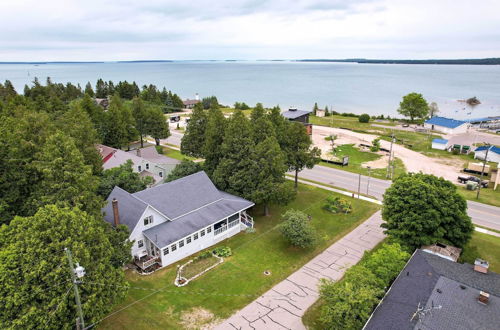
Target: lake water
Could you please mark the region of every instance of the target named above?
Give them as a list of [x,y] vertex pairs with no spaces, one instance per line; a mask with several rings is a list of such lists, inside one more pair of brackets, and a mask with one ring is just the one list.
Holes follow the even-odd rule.
[[[194,98],[195,93],[205,96],[216,95],[222,104],[232,104],[236,101],[243,101],[250,105],[261,102],[266,106],[280,105],[284,109],[293,106],[310,110],[316,101],[320,107],[328,106],[339,112],[368,113],[372,115],[384,114],[394,116],[402,97],[411,92],[421,92],[427,100],[437,102],[441,111],[441,115],[461,119],[500,115],[500,66],[362,64],[338,63],[264,62],[240,62],[180,61],[178,62],[54,64],[0,64],[0,81],[7,79],[11,80],[17,90],[22,92],[24,84],[28,84],[36,77],[43,81],[49,75],[54,82],[68,82],[79,83],[83,86],[90,80],[93,85],[98,78],[116,81],[122,80],[136,81],[140,86],[151,83],[171,90],[184,98]],[[469,98],[475,95],[483,104],[470,109],[457,100]]]

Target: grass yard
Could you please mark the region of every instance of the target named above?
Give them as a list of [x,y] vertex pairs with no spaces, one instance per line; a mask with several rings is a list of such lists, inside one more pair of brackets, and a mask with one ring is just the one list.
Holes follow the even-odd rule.
[[489,262],[489,270],[494,271],[492,272],[500,273],[500,237],[490,235],[477,232],[474,232],[471,240],[468,244],[464,249],[462,256],[466,253],[467,255],[467,249],[477,249],[478,256],[472,253],[470,255],[475,256],[472,258],[465,258],[465,261],[469,263],[474,263],[475,257],[479,257]]
[[476,198],[477,194],[477,190],[475,191],[467,190],[465,186],[457,186],[457,190],[465,199],[478,202],[495,206],[500,207],[500,188],[497,188],[497,190],[493,190],[491,183],[489,188],[482,188],[480,192],[480,198],[478,199]]
[[387,126],[394,126],[397,124],[393,122],[385,123],[381,123],[373,122],[371,119],[369,123],[360,123],[357,117],[350,117],[338,115],[328,116],[330,117],[319,117],[311,115],[309,117],[309,122],[314,125],[318,125],[330,127],[346,128],[358,131],[365,131],[375,129],[382,129],[371,124],[379,124]]
[[[345,197],[353,204],[353,213],[340,215],[331,214],[322,208],[324,200],[328,195],[338,195],[318,188],[300,184],[297,198],[287,206],[272,206],[270,217],[255,216],[255,211],[262,215],[261,208],[254,211],[256,233],[242,233],[220,244],[231,247],[234,254],[218,267],[182,288],[178,288],[173,285],[176,273],[176,264],[148,276],[141,276],[129,271],[126,276],[131,286],[128,296],[123,303],[115,307],[115,311],[119,311],[100,324],[101,328],[112,329],[132,328],[137,329],[179,329],[196,322],[192,319],[202,309],[214,314],[215,318],[224,319],[253,300],[289,275],[373,214],[379,207],[374,204]],[[312,222],[319,235],[319,242],[316,247],[304,250],[293,248],[288,245],[278,230],[282,215],[288,208],[301,210],[312,216]],[[119,310],[140,299],[144,299],[129,308]],[[262,273],[268,269],[272,274],[268,277]],[[134,288],[145,288],[149,291]],[[290,190],[294,183],[290,182]]]
[[[337,147],[337,151],[336,155],[340,160],[344,156],[349,156],[349,165],[345,166],[337,165],[325,162],[321,162],[320,165],[330,167],[364,175],[368,176],[369,170],[365,167],[360,166],[364,163],[382,158],[382,156],[369,151],[361,151],[352,144],[346,144]],[[395,171],[395,177],[407,172],[403,162],[398,158],[394,159]],[[381,179],[386,179],[387,169],[385,166],[385,168],[373,169],[370,170],[370,176]]]
[[206,269],[218,263],[219,259],[213,256],[209,256],[209,257],[196,260],[189,264],[184,267],[181,274],[184,278],[189,279],[205,270]]
[[182,153],[178,150],[167,147],[163,147],[163,154],[166,156],[176,159],[181,160],[186,159],[191,160],[195,160],[196,158],[181,154]]
[[427,152],[431,151],[432,140],[436,138],[443,138],[439,135],[433,134],[429,135],[425,133],[398,130],[382,129],[383,131],[381,135],[382,140],[391,141],[391,135],[393,132],[396,139],[396,143],[404,146],[412,150],[420,152]]

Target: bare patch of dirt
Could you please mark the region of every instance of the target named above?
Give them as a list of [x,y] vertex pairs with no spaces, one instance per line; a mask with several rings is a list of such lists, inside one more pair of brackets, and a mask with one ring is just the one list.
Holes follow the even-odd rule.
[[207,310],[200,307],[196,307],[182,313],[180,318],[180,322],[183,328],[189,330],[206,330],[214,328],[216,324],[220,323],[221,320],[215,317],[213,313]]
[[362,167],[366,168],[369,166],[373,169],[386,168],[388,164],[388,156],[384,153],[377,153],[383,156],[382,157],[378,159],[361,164]]

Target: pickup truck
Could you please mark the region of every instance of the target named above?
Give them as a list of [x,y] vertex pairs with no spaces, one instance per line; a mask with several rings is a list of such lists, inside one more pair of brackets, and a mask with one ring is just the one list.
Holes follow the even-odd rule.
[[482,187],[487,188],[489,183],[489,181],[487,180],[482,180],[482,181],[478,178],[474,176],[458,176],[458,181],[461,183],[465,184],[469,181],[473,181],[481,184]]

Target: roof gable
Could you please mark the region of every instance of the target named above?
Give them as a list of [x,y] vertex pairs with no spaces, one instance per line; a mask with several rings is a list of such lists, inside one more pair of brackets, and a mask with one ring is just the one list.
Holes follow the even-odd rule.
[[120,219],[120,223],[125,225],[129,228],[130,232],[132,232],[140,218],[146,209],[148,205],[142,201],[136,198],[131,194],[116,185],[110,194],[107,199],[107,204],[102,210],[104,213],[104,220],[110,224],[114,224],[114,219],[112,205],[112,200],[116,198],[118,202],[118,207]]
[[431,118],[424,123],[429,124],[431,124],[439,126],[441,126],[449,128],[455,128],[467,123],[464,121],[458,120],[442,117],[436,116]]
[[218,200],[222,198],[222,195],[208,177],[204,171],[201,171],[196,173],[171,182],[166,183],[132,194],[133,196],[150,205],[172,220]]

